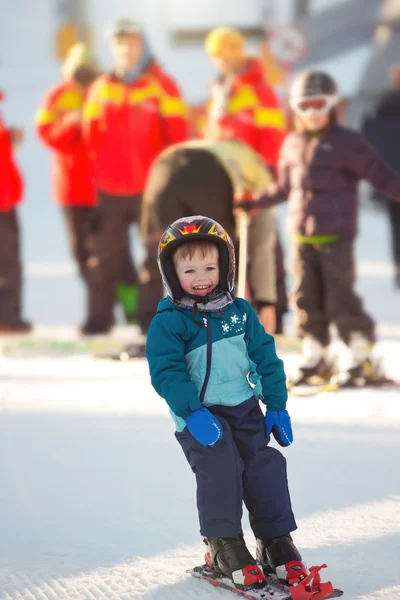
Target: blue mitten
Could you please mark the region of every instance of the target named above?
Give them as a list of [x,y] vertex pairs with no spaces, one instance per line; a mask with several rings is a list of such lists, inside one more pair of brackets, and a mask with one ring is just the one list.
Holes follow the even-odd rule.
[[284,447],[289,446],[293,441],[293,433],[289,414],[287,410],[267,410],[265,417],[265,421],[266,437],[270,436],[271,433],[279,444]]
[[206,408],[201,408],[191,413],[186,419],[186,424],[190,433],[198,442],[204,446],[212,446],[220,440],[222,439],[223,435],[222,426],[214,415]]

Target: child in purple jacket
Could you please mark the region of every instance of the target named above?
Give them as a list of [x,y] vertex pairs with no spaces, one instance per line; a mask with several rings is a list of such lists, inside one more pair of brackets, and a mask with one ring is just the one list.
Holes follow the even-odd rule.
[[329,326],[335,324],[339,334],[350,350],[351,360],[339,377],[339,385],[361,385],[372,379],[377,381],[378,375],[371,359],[371,351],[376,338],[374,321],[363,307],[362,301],[355,292],[354,240],[357,234],[358,204],[357,188],[360,180],[367,179],[377,190],[400,202],[400,173],[393,171],[367,142],[362,134],[338,124],[337,107],[340,99],[336,83],[328,74],[320,72],[304,72],[295,80],[289,97],[295,120],[295,131],[287,136],[282,147],[279,160],[277,183],[256,203],[257,207],[269,207],[288,200],[289,229],[292,239],[292,253],[297,334],[302,340],[303,354],[298,374],[291,383],[307,383],[316,378],[329,379],[332,375],[332,365],[327,352],[330,343]]

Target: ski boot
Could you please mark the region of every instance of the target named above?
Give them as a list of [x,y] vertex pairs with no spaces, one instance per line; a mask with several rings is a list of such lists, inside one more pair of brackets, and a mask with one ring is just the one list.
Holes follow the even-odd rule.
[[382,360],[373,356],[373,344],[360,333],[351,333],[349,343],[350,359],[347,367],[332,378],[332,382],[336,384],[341,388],[358,388],[368,385],[376,386],[394,384],[395,382],[387,378],[384,371]]
[[263,567],[266,574],[275,574],[281,583],[292,585],[300,583],[308,574],[306,567],[302,562],[301,556],[290,535],[290,534],[266,540],[257,539],[257,560]]
[[123,362],[127,362],[134,359],[146,358],[146,343],[137,343],[135,344],[129,344],[121,350],[110,352],[107,356],[103,356],[103,358],[108,358],[112,360]]
[[22,319],[18,319],[10,322],[0,322],[0,335],[8,335],[30,333],[32,330],[32,324]]
[[109,333],[112,327],[112,323],[106,322],[102,319],[93,318],[89,318],[79,329],[81,335],[88,336],[105,335]]
[[332,378],[331,382],[339,388],[361,388],[366,386],[371,387],[395,387],[399,385],[398,382],[386,376],[383,366],[382,360],[374,361],[369,358],[359,364],[351,367],[346,370],[340,372]]
[[342,371],[332,378],[331,382],[341,388],[356,388],[363,387],[367,384],[368,372],[371,373],[372,371],[372,367],[370,361],[364,361],[363,363],[351,367],[343,371]]
[[298,550],[294,544],[290,534],[266,540],[257,539],[257,560],[262,566],[266,575],[271,579],[276,578],[277,582],[288,587],[293,600],[311,600],[313,596],[319,600],[323,600],[340,596],[342,592],[333,588],[331,582],[322,583],[319,573],[319,571],[327,566],[311,567],[309,571],[304,563]]
[[296,386],[303,385],[317,385],[329,381],[333,374],[333,365],[327,356],[327,349],[322,346],[318,341],[310,337],[306,337],[302,342],[302,359],[295,376],[289,379],[288,384],[289,389]]
[[204,540],[209,547],[209,552],[206,553],[205,558],[208,567],[221,574],[231,579],[235,586],[239,589],[261,589],[266,586],[267,582],[265,575],[256,563],[246,546],[243,536],[235,538],[208,538]]
[[26,334],[30,333],[32,329],[32,324],[24,320],[21,319],[10,322],[0,322],[0,335]]

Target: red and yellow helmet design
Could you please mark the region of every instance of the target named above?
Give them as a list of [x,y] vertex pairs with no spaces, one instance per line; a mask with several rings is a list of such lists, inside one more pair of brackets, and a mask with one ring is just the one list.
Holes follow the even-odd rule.
[[196,236],[196,239],[201,239],[197,234],[206,235],[216,235],[226,241],[229,237],[227,233],[221,225],[209,218],[200,216],[193,216],[179,219],[173,223],[166,229],[159,242],[159,255],[170,242],[176,242],[172,245],[175,247],[180,243],[188,241],[188,239],[181,239],[185,236]]
[[168,294],[172,300],[177,299],[180,292],[180,287],[175,272],[172,261],[172,255],[174,251],[180,244],[197,240],[205,240],[215,242],[219,249],[220,263],[220,282],[221,288],[225,291],[233,292],[234,288],[235,272],[235,252],[233,244],[230,237],[224,228],[218,223],[210,218],[202,216],[190,216],[179,219],[170,225],[165,231],[161,237],[158,250],[158,262],[163,281]]

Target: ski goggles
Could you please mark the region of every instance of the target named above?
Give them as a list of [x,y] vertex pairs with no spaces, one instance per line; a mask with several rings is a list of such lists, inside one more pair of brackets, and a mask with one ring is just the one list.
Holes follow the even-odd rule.
[[322,95],[318,96],[313,96],[306,98],[295,98],[290,100],[290,106],[296,113],[300,114],[310,112],[325,113],[330,111],[339,101],[339,97],[335,95]]

